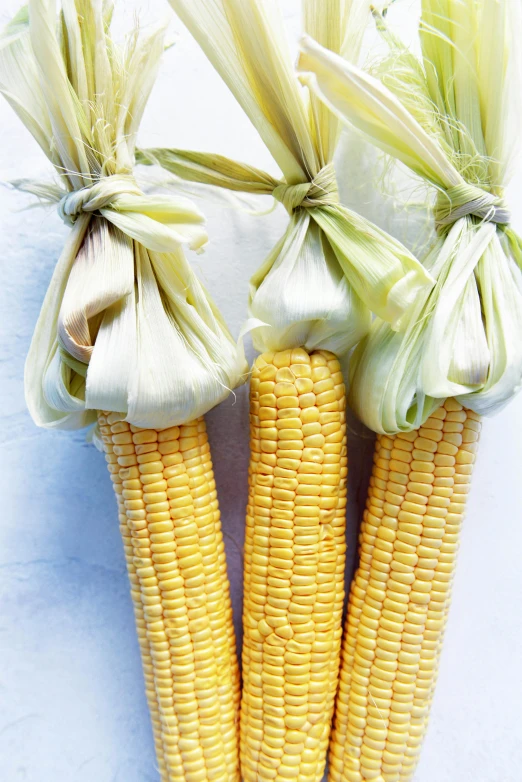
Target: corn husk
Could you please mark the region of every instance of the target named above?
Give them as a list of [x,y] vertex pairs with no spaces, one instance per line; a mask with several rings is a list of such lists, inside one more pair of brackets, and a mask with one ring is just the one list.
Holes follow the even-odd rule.
[[499,0],[423,0],[421,28],[422,61],[414,56],[377,20],[390,48],[390,56],[377,70],[378,79],[363,72],[309,38],[302,40],[299,65],[304,83],[338,116],[366,133],[377,145],[435,187],[437,195],[434,212],[439,233],[424,262],[437,283],[432,291],[420,297],[404,334],[398,336],[380,319],[355,352],[351,367],[351,402],[363,421],[377,431],[391,433],[418,428],[443,399],[455,395],[463,405],[481,414],[491,414],[502,408],[520,388],[522,377],[522,287],[521,240],[508,225],[509,213],[502,198],[518,147],[522,86],[519,43],[522,30],[520,4]]
[[63,0],[57,16],[54,0],[29,0],[0,36],[0,90],[55,167],[57,183],[20,182],[17,186],[55,204],[71,231],[57,264],[37,324],[26,364],[25,384],[27,403],[36,424],[47,427],[78,428],[95,421],[97,408],[122,413],[136,426],[162,428],[192,420],[222,400],[244,377],[245,365],[242,349],[237,347],[211,300],[185,259],[183,245],[199,250],[207,240],[202,214],[188,198],[171,195],[148,195],[139,188],[132,175],[137,130],[151,90],[164,48],[162,26],[143,33],[134,28],[120,47],[111,41],[109,29],[112,3],[99,0]]
[[[401,328],[419,293],[432,285],[432,279],[405,247],[363,218],[340,204],[332,164],[341,124],[296,78],[279,4],[273,0],[169,0],[247,114],[281,170],[282,178],[278,180],[254,168],[217,155],[164,149],[141,150],[139,162],[158,163],[182,178],[251,193],[271,194],[285,205],[291,217],[286,232],[250,282],[249,323],[257,326],[252,339],[259,350],[283,349],[302,344],[309,350],[323,348],[341,354],[357,343],[370,327],[372,311],[391,323],[393,329]],[[342,57],[357,58],[368,7],[365,0],[304,0],[303,11],[305,29]]]

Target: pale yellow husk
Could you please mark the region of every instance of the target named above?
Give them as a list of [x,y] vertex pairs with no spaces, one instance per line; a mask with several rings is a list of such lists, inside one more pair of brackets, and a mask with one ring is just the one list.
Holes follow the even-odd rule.
[[[432,286],[432,279],[406,248],[365,219],[340,205],[332,165],[340,128],[339,120],[297,81],[279,5],[273,0],[171,0],[171,5],[189,29],[249,117],[283,174],[280,180],[254,168],[217,155],[165,149],[141,150],[137,160],[147,163],[157,162],[180,177],[233,190],[273,195],[286,206],[291,218],[286,232],[251,280],[249,307],[250,325],[255,324],[254,345],[260,350],[280,350],[303,344],[307,350],[327,349],[339,355],[353,346],[370,328],[372,310],[391,324],[393,329],[402,328],[418,295]],[[357,58],[369,6],[366,0],[303,0],[304,28],[330,49],[353,61]]]
[[417,429],[444,398],[453,396],[476,413],[491,414],[503,407],[520,388],[522,376],[522,242],[508,224],[509,216],[502,193],[513,167],[518,144],[522,87],[519,43],[522,30],[520,4],[495,0],[423,0],[421,29],[422,61],[412,54],[379,23],[390,47],[390,56],[378,70],[380,80],[364,72],[307,37],[302,41],[299,65],[304,83],[338,116],[366,133],[375,143],[436,188],[437,196],[434,213],[438,226],[438,236],[424,263],[437,282],[433,291],[421,294],[404,335],[395,335],[381,318],[375,321],[368,337],[357,349],[351,368],[351,402],[362,419],[377,432],[392,433]]
[[0,35],[0,89],[55,167],[58,183],[45,185],[28,181],[15,184],[49,202],[57,202],[60,215],[72,228],[47,292],[27,360],[25,383],[28,407],[37,425],[73,429],[94,422],[97,409],[119,412],[136,426],[160,428],[190,421],[214,406],[244,379],[245,365],[242,349],[235,344],[220,315],[187,262],[182,245],[199,250],[207,240],[202,214],[188,198],[171,195],[145,195],[132,176],[136,135],[164,48],[162,26],[146,32],[132,29],[121,46],[110,40],[111,3],[94,0],[63,0],[57,15],[54,0],[30,0]]

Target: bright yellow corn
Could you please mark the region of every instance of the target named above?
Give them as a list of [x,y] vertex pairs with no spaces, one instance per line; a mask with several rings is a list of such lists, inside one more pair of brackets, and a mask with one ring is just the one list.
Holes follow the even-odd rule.
[[162,782],[239,782],[237,727],[240,685],[225,555],[210,454],[204,420],[162,431],[140,429],[122,421],[119,414],[104,413],[99,416],[100,430],[119,508],[120,528],[124,544],[158,761]]
[[244,782],[298,780],[302,782],[321,780],[324,769],[339,668],[344,588],[346,483],[347,464],[344,385],[338,361],[326,350],[312,353],[299,349],[265,354],[256,360],[251,377],[251,442],[250,487],[246,523],[243,630],[243,692],[241,706],[240,751]]
[[329,760],[329,782],[409,782],[412,778],[427,725],[448,609],[460,531],[481,426],[479,417],[450,398],[416,431],[391,437],[379,435],[376,444],[372,477],[360,535],[359,564],[352,583],[343,645],[341,674]]

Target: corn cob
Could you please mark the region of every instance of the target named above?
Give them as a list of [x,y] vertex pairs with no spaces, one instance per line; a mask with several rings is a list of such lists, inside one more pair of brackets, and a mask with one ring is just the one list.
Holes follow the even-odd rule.
[[250,487],[246,521],[244,592],[243,692],[241,707],[240,749],[242,772],[245,782],[298,779],[302,782],[321,780],[324,768],[339,669],[344,582],[346,481],[347,469],[344,383],[338,361],[330,352],[295,349],[261,355],[254,364],[251,381],[251,438]]
[[158,761],[162,782],[239,781],[237,749],[237,716],[240,688],[231,605],[221,529],[207,435],[203,418],[186,425],[165,430],[140,429],[127,423],[117,413],[99,414],[100,429],[119,509],[120,525],[124,544]]
[[480,417],[449,398],[418,430],[393,436],[378,435],[367,503],[360,534],[359,563],[351,588],[343,645],[340,681],[329,759],[329,781],[334,782],[409,782],[412,778],[427,726],[448,610],[460,532],[480,430]]

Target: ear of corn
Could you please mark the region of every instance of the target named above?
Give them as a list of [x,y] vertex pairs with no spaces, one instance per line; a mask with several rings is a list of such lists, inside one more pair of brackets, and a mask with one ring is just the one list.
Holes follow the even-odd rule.
[[419,430],[394,436],[378,435],[366,508],[360,533],[359,564],[352,583],[343,644],[341,674],[329,760],[329,782],[411,782],[428,721],[450,600],[450,594],[461,527],[481,426],[479,416],[450,398],[424,424]]
[[251,381],[251,443],[250,486],[246,525],[244,595],[243,687],[240,738],[242,774],[245,782],[294,779],[306,782],[322,779],[338,675],[344,590],[346,480],[347,469],[344,384],[337,359],[325,350],[311,353],[298,349],[264,354],[254,364]]
[[224,549],[209,447],[203,418],[168,430],[139,429],[122,420],[120,414],[104,413],[99,416],[100,431],[119,509],[120,527],[123,538],[159,768],[162,782],[239,781],[237,745],[237,715],[239,703],[240,683]]

